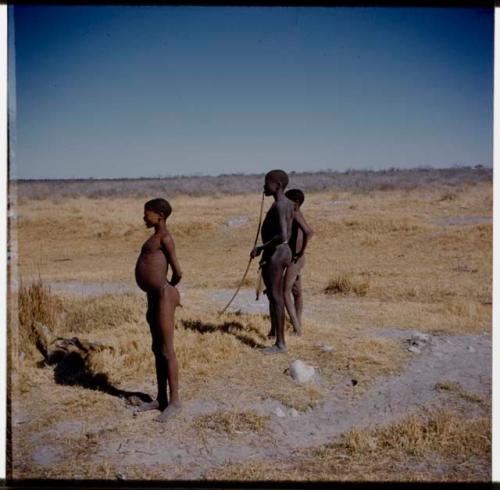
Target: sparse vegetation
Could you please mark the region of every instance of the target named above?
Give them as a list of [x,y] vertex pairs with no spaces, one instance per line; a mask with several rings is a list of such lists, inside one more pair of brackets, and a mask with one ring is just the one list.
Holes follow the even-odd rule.
[[[141,220],[144,200],[154,194],[167,195],[175,209],[169,221],[184,274],[181,289],[182,306],[176,313],[175,343],[181,378],[181,396],[187,407],[199,403],[198,411],[170,423],[166,431],[203,453],[203,439],[222,441],[228,433],[232,444],[261,438],[275,427],[274,417],[263,419],[247,407],[278,404],[288,415],[294,409],[307,418],[310,410],[319,410],[332,393],[354,401],[384,377],[402,372],[412,357],[398,339],[376,337],[376,330],[399,327],[453,334],[474,334],[491,332],[492,228],[491,222],[446,224],[438,219],[451,216],[492,216],[491,169],[469,169],[293,174],[291,184],[307,191],[303,212],[316,233],[307,252],[302,281],[304,288],[304,337],[287,336],[288,355],[263,357],[258,348],[268,344],[269,316],[236,304],[221,318],[217,312],[242,278],[257,224],[262,176],[129,181],[17,182],[20,198],[10,225],[15,227],[18,256],[11,258],[24,282],[14,292],[18,305],[19,332],[10,344],[16,359],[11,374],[12,413],[22,421],[13,425],[13,476],[24,478],[116,478],[118,463],[138,449],[139,466],[132,461],[126,478],[182,479],[186,468],[181,465],[144,465],[154,452],[147,444],[168,440],[145,414],[134,419],[120,396],[125,392],[155,395],[154,362],[146,320],[144,295],[120,292],[89,296],[63,288],[68,283],[134,285],[133,270],[139,247],[148,233]],[[489,399],[464,390],[461,385],[444,380],[436,385],[436,399],[472,408],[471,413],[432,412],[380,429],[360,427],[321,449],[297,449],[294,460],[245,461],[199,476],[224,479],[427,480],[487,480],[489,475],[489,420],[475,415],[487,410]],[[61,384],[61,366],[36,366],[43,357],[37,347],[37,321],[48,326],[54,338],[77,339],[107,346],[85,357],[83,377],[71,384]],[[302,386],[283,373],[296,358],[316,367],[320,383]],[[33,462],[32,454],[45,445],[54,446],[64,457],[46,466]],[[257,264],[255,260],[243,288],[253,300]],[[248,224],[235,229],[225,225],[234,216],[249,216]],[[320,349],[326,342],[334,348],[330,353]],[[455,197],[441,200],[449,192]]]
[[340,275],[331,279],[323,291],[327,294],[343,294],[341,295],[353,294],[359,296],[366,296],[369,288],[369,282],[355,282],[347,275]]

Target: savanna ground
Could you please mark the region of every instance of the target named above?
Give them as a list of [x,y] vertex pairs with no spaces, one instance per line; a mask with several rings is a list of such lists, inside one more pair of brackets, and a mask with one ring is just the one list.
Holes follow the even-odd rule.
[[[10,237],[10,478],[116,479],[167,480],[192,479],[223,480],[491,480],[492,178],[488,169],[456,169],[447,171],[417,170],[408,172],[293,174],[290,187],[302,187],[306,192],[303,214],[316,232],[308,250],[303,278],[305,302],[303,338],[287,335],[289,353],[273,357],[263,356],[258,348],[271,343],[266,337],[269,326],[265,300],[253,301],[257,264],[253,263],[247,282],[226,315],[216,316],[236,287],[246,266],[257,224],[262,176],[210,178],[208,189],[200,179],[172,181],[37,183],[11,184]],[[155,413],[133,414],[134,394],[155,396],[155,376],[143,296],[134,283],[133,272],[140,246],[149,234],[141,221],[144,200],[163,195],[170,199],[174,212],[168,221],[184,273],[180,288],[183,307],[177,309],[175,339],[184,409],[180,416],[162,425],[153,421]],[[286,371],[296,358],[316,367],[315,378],[304,384],[295,382]],[[48,343],[78,337],[79,341],[65,341],[66,355],[55,359],[42,354]],[[420,332],[430,335],[423,348],[411,353],[407,340]]]

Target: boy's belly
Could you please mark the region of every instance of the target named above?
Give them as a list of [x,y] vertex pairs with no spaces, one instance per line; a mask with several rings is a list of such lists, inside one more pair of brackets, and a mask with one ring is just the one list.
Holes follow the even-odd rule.
[[164,255],[161,251],[140,255],[137,261],[135,271],[135,276],[137,284],[143,291],[148,292],[159,291],[165,284],[168,265]]

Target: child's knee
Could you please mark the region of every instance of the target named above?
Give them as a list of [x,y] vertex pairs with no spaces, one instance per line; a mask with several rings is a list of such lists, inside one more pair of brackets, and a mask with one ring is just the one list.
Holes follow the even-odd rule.
[[173,345],[163,345],[161,349],[162,356],[164,357],[166,361],[170,361],[176,359],[175,351],[174,350]]

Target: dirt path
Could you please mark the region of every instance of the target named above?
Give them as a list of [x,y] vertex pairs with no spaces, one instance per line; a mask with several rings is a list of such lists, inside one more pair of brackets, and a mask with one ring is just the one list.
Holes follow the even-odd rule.
[[[234,440],[215,436],[209,437],[201,444],[194,444],[192,440],[184,443],[178,434],[169,433],[159,434],[156,439],[138,440],[128,443],[118,465],[124,475],[128,465],[140,463],[145,466],[168,468],[170,472],[178,464],[176,477],[184,479],[200,479],[207,471],[229,462],[241,462],[253,459],[288,457],[296,450],[332,442],[335,438],[353,427],[360,428],[394,422],[430,404],[441,406],[459,403],[456,394],[436,390],[436,384],[443,381],[456,382],[469,392],[480,395],[488,395],[491,391],[491,337],[483,335],[465,335],[461,336],[432,336],[429,343],[420,354],[414,354],[414,359],[402,374],[379,379],[372,387],[361,396],[353,398],[349,390],[335,390],[329,393],[324,402],[316,408],[304,413],[294,412],[276,400],[268,399],[249,407],[230,401],[219,405],[211,400],[195,400],[185,406],[184,417],[189,418],[218,411],[250,411],[271,417],[265,435],[249,434]],[[379,335],[399,338],[402,342],[417,331],[393,330],[379,331]],[[96,456],[110,458],[116,457],[117,440]],[[478,404],[470,403],[469,411],[479,410]],[[345,387],[350,384],[351,379],[346,379]]]

